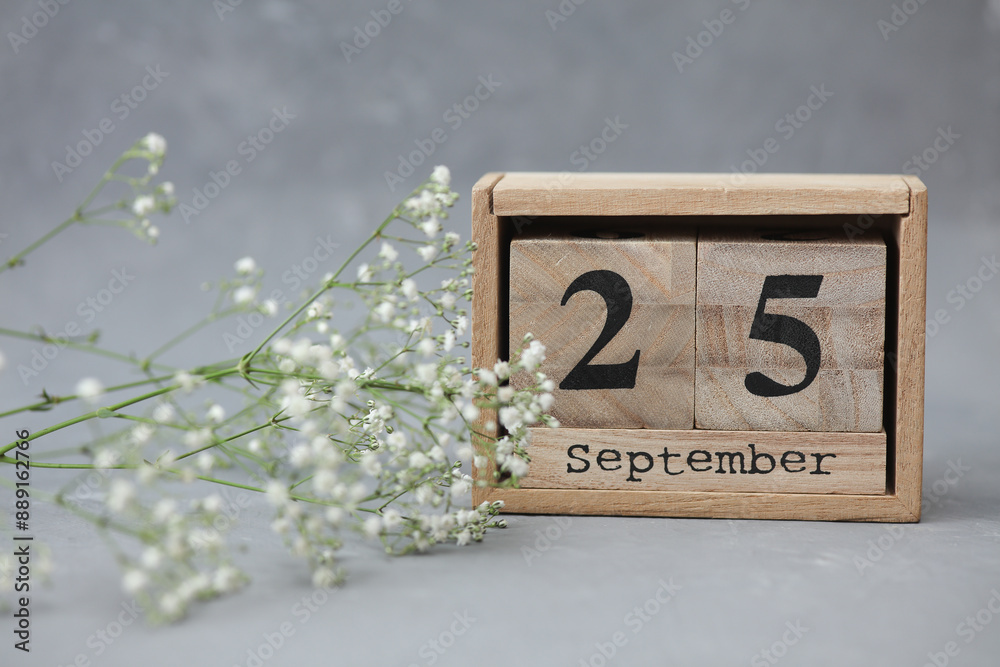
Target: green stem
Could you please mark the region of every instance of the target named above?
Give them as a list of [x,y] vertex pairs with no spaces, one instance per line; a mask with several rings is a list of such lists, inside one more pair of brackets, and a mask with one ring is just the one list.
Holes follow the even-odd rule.
[[[257,354],[282,330],[296,318],[318,298],[325,293],[356,257],[374,241],[380,237],[384,229],[394,220],[398,219],[401,214],[398,206],[390,214],[362,244],[356,248],[334,273],[326,283],[314,293],[265,338],[253,351],[243,358],[240,365],[244,368],[248,367]],[[418,186],[415,190],[411,192],[411,197],[425,186],[426,181]]]
[[164,364],[148,363],[142,362],[133,357],[98,347],[88,343],[80,343],[70,340],[60,340],[43,333],[37,334],[0,327],[0,335],[16,338],[60,345],[68,348],[87,352],[101,356],[135,365],[155,368],[161,370],[172,371],[175,369]]
[[7,270],[15,267],[21,264],[26,256],[73,224],[84,219],[78,210],[74,215],[64,221],[23,250],[9,259],[7,262],[0,266],[0,273]]
[[[32,433],[26,440],[33,440],[76,424],[99,417],[98,413],[105,409],[112,413],[129,406],[173,391],[179,388],[180,384],[172,384],[167,386],[92,412],[88,412],[50,427]],[[205,380],[213,380],[238,373],[238,368],[234,367],[204,375]],[[0,457],[16,447],[19,441],[15,441],[0,449]],[[149,380],[139,381],[139,384],[147,384]]]

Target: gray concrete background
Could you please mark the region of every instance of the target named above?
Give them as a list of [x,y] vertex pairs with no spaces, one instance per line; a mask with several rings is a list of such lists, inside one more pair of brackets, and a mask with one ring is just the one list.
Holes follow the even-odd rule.
[[[446,549],[427,557],[390,560],[360,542],[346,549],[350,582],[303,624],[291,607],[311,591],[305,571],[271,538],[264,506],[253,504],[238,535],[252,547],[244,560],[256,582],[243,594],[197,609],[190,620],[160,631],[134,625],[99,655],[87,638],[116,619],[122,596],[111,556],[89,527],[37,505],[38,534],[51,542],[58,563],[54,587],[37,595],[31,659],[0,645],[0,664],[65,665],[81,654],[95,665],[244,665],[265,634],[290,619],[297,631],[264,665],[431,665],[424,645],[449,630],[456,612],[477,619],[434,664],[602,664],[594,652],[621,630],[628,641],[607,664],[770,664],[760,655],[797,623],[808,629],[779,661],[784,664],[922,665],[956,641],[955,665],[994,665],[1000,652],[1000,621],[986,606],[1000,583],[1000,456],[996,447],[1000,294],[995,280],[960,306],[948,294],[997,251],[1000,228],[1000,3],[913,1],[914,13],[884,37],[877,22],[893,20],[893,2],[795,2],[583,3],[552,29],[546,11],[559,12],[559,2],[451,3],[403,0],[402,11],[348,63],[341,48],[389,2],[257,2],[246,0],[220,17],[211,2],[76,2],[66,4],[15,51],[9,36],[40,10],[37,2],[7,1],[0,10],[0,116],[2,122],[0,256],[12,255],[65,217],[120,152],[147,131],[159,131],[171,145],[163,176],[175,182],[181,203],[237,154],[238,143],[265,125],[276,106],[297,117],[197,218],[163,221],[161,243],[153,249],[117,229],[71,230],[0,281],[0,326],[61,328],[78,318],[76,305],[105,286],[113,269],[125,266],[138,277],[94,322],[108,347],[148,351],[211,306],[199,284],[230,274],[233,260],[250,253],[271,273],[270,283],[312,250],[316,235],[334,234],[346,253],[434,163],[449,164],[461,199],[448,226],[468,235],[468,190],[481,173],[494,170],[575,170],[574,151],[598,135],[607,117],[629,126],[587,169],[594,171],[732,171],[770,136],[781,144],[762,171],[899,173],[947,127],[959,138],[920,174],[930,190],[929,312],[943,310],[949,319],[928,338],[925,492],[932,500],[921,524],[890,534],[886,526],[575,517],[565,528],[546,517],[511,517],[511,528],[468,550]],[[83,375],[98,374],[109,384],[129,371],[64,352],[25,387],[14,371],[34,346],[0,339],[8,367],[0,376],[0,407],[20,406],[44,387],[65,392]],[[438,126],[449,136],[422,168],[392,192],[383,176]],[[51,166],[106,116],[116,127],[61,183]],[[126,119],[115,116],[110,104],[140,82],[148,65],[170,73]],[[726,8],[736,17],[681,73],[672,59]],[[178,351],[167,361],[190,365],[228,355],[219,330]],[[490,75],[501,85],[456,129],[443,115]],[[788,138],[774,124],[804,103],[814,85],[834,95]],[[661,578],[681,586],[675,597],[639,628],[625,616],[655,595]],[[4,419],[4,429],[39,428],[47,416]],[[555,537],[538,558],[526,559],[547,529]],[[982,630],[966,634],[960,624],[979,611]],[[878,539],[889,549],[860,572],[856,562],[879,554]],[[945,471],[960,465],[971,469],[950,485]]]

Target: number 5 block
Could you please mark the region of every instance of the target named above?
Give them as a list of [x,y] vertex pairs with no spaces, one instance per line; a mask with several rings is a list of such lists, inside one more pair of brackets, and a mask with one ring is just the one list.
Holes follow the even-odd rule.
[[882,430],[886,276],[886,245],[877,232],[849,240],[841,230],[801,230],[703,230],[698,241],[697,298],[696,426],[703,429],[785,431],[874,432]]
[[[589,231],[584,227],[569,233],[538,233],[513,238],[510,247],[510,281],[509,344],[512,355],[529,332],[546,345],[547,357],[540,369],[556,384],[553,414],[563,425],[590,428],[630,428],[691,429],[694,421],[695,235],[693,229],[645,231],[627,226],[629,221],[617,220],[612,229]],[[532,382],[526,372],[514,375],[511,383],[519,389]]]

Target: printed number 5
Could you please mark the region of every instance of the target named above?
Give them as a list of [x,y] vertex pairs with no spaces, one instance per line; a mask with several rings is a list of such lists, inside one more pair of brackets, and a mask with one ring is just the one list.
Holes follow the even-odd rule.
[[573,295],[582,291],[593,291],[604,299],[607,311],[606,323],[597,339],[588,351],[559,384],[560,389],[571,390],[634,388],[637,374],[640,353],[637,349],[630,361],[614,364],[589,364],[624,326],[631,315],[633,299],[628,282],[619,274],[606,270],[593,270],[579,276],[568,286],[560,305],[565,306]]
[[748,338],[787,345],[801,354],[806,364],[805,378],[798,384],[791,386],[781,384],[759,372],[747,373],[744,384],[750,393],[763,397],[773,397],[789,395],[801,391],[810,385],[817,375],[821,361],[820,342],[814,330],[800,320],[786,315],[764,313],[767,299],[794,298],[817,298],[823,275],[772,275],[765,278],[756,312]]

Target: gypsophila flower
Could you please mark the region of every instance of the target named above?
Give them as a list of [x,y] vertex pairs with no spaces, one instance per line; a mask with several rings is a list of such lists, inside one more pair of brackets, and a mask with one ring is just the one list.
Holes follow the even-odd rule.
[[432,244],[419,247],[417,251],[421,258],[426,262],[431,262],[436,257],[439,250],[438,247]]
[[212,404],[208,409],[206,413],[206,417],[210,422],[217,423],[221,423],[225,418],[225,411],[223,407],[217,404]]
[[[111,408],[82,407],[84,416],[55,430],[100,417],[103,429],[80,452],[96,471],[86,481],[104,492],[95,518],[122,562],[122,585],[154,621],[180,619],[196,601],[238,590],[248,579],[231,561],[235,543],[228,533],[256,493],[266,497],[267,522],[294,556],[304,560],[317,587],[337,586],[344,577],[339,561],[345,530],[365,535],[390,554],[423,552],[440,543],[467,545],[481,540],[489,528],[502,526],[499,502],[467,508],[469,493],[477,485],[515,486],[528,470],[531,426],[557,423],[544,413],[553,406],[555,385],[540,372],[545,347],[527,338],[518,352],[489,369],[472,369],[465,355],[474,244],[444,228],[457,195],[450,190],[451,173],[438,166],[340,266],[321,277],[308,259],[281,277],[295,291],[262,293],[265,275],[251,256],[237,259],[231,272],[203,286],[217,292],[211,312],[143,357],[136,351],[114,357],[141,372],[115,389],[123,395]],[[132,192],[113,208],[132,232],[152,240],[160,233],[150,219],[176,206],[173,184],[152,182],[167,149],[162,137],[151,134],[130,148],[127,157],[148,161],[148,173],[134,178],[120,175]],[[222,360],[200,359],[188,370],[170,371],[168,351],[183,340],[195,350],[211,351],[218,342],[208,338],[197,348],[195,335],[226,317],[229,325],[217,328],[228,351]],[[75,396],[42,394],[44,405],[77,399],[94,403],[104,390],[95,379],[82,380]],[[204,484],[223,484],[219,493],[197,493]],[[461,471],[471,461],[478,470],[476,480]],[[80,502],[86,495],[60,497],[60,503]],[[512,373],[519,373],[517,387],[506,384]],[[269,322],[283,309],[289,317]],[[402,256],[405,246],[417,256]]]
[[248,275],[253,273],[257,270],[257,265],[254,259],[250,256],[246,256],[236,261],[234,267],[237,273],[241,275]]
[[153,197],[147,195],[143,195],[136,198],[133,202],[132,209],[134,214],[140,217],[144,217],[153,211],[156,207],[156,203]]
[[439,165],[434,168],[430,178],[436,183],[447,188],[450,184],[451,178],[450,170],[445,165]]
[[392,245],[387,242],[383,242],[378,256],[385,259],[389,262],[395,262],[398,257],[398,252]]
[[234,303],[241,305],[252,303],[256,296],[256,289],[251,286],[241,286],[234,291],[233,298]]
[[165,139],[160,135],[156,133],[148,133],[142,141],[143,147],[155,156],[161,157],[165,154],[167,147]]
[[90,403],[95,403],[98,398],[103,395],[105,390],[103,384],[95,378],[89,377],[80,380],[76,387],[76,394],[84,400]]
[[109,509],[116,514],[121,514],[129,510],[136,500],[136,491],[134,485],[125,479],[117,478],[112,480],[109,489],[107,496],[106,503]]

